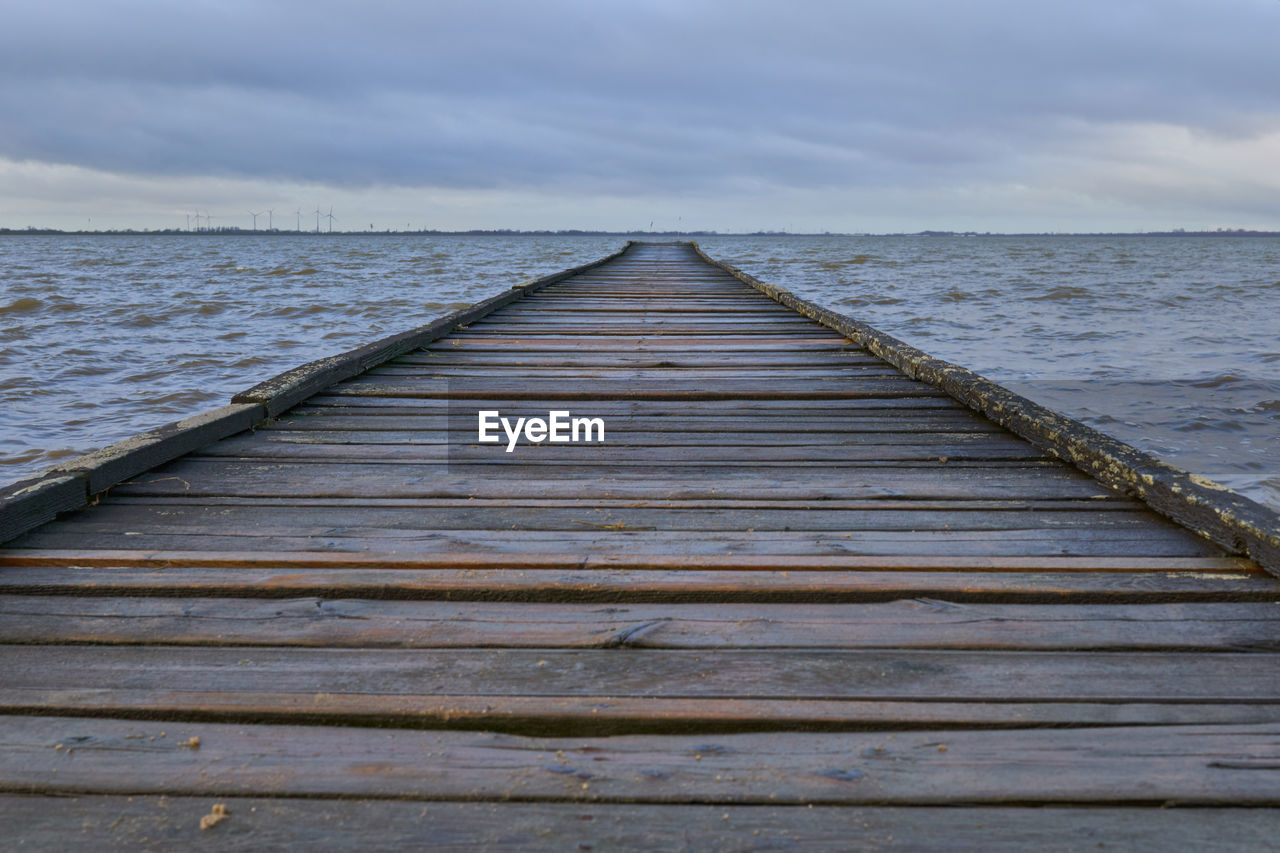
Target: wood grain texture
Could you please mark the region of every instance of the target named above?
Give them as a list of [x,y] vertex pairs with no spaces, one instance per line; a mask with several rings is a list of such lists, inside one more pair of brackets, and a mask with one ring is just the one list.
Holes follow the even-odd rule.
[[871,604],[682,604],[617,606],[483,602],[398,601],[307,597],[293,599],[151,598],[0,595],[0,644],[94,643],[105,644],[214,645],[228,643],[264,646],[382,648],[885,649],[1026,650],[1280,651],[1280,603],[1101,605],[1029,605],[970,603],[917,599]]
[[[636,735],[605,738],[537,738],[479,732],[217,724],[74,718],[9,716],[0,719],[0,790],[10,793],[111,793],[193,795],[290,795],[602,802],[896,805],[991,804],[1172,804],[1215,806],[1280,806],[1280,755],[1275,724],[970,731],[724,734],[714,736]],[[198,749],[182,745],[192,737],[200,738]]]
[[845,699],[884,701],[1137,702],[1280,703],[1280,658],[1271,653],[1184,653],[815,649],[675,649],[618,651],[611,649],[434,649],[428,654],[404,648],[354,649],[309,647],[7,646],[0,670],[7,695],[23,692],[56,709],[60,697],[78,691],[136,690],[165,698],[176,712],[184,707],[183,695],[216,686],[218,694],[399,695],[487,695],[499,707],[504,697],[730,698]]
[[122,568],[76,567],[85,560],[66,559],[32,567],[10,566],[0,571],[0,590],[26,594],[188,596],[218,595],[246,598],[289,598],[303,595],[408,600],[629,603],[734,602],[881,602],[920,597],[960,602],[1082,603],[1267,602],[1278,600],[1273,578],[1222,568],[1132,572],[958,571],[840,571],[643,569],[613,566],[557,572],[564,566],[506,570],[478,564],[442,569],[379,566],[351,567],[348,560],[330,557],[332,568],[281,563],[274,567],[224,561],[219,565],[200,567],[173,561],[139,559],[114,561]]
[[[597,850],[705,851],[715,849],[821,851],[840,849],[941,849],[987,853],[1033,849],[1066,853],[1104,845],[1108,848],[1156,853],[1182,848],[1213,853],[1266,849],[1280,830],[1280,811],[1254,808],[984,807],[961,809],[941,807],[742,806],[424,801],[88,795],[54,797],[0,794],[0,821],[17,849],[67,849],[82,845],[101,850],[173,849],[256,852],[271,849],[319,849],[365,853],[370,850],[423,849],[452,853],[482,849],[511,849],[543,853]],[[229,808],[229,818],[206,832],[198,824],[218,802]]]

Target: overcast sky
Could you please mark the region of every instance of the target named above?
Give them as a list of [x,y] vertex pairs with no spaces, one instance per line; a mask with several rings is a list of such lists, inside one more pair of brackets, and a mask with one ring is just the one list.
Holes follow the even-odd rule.
[[934,229],[1068,231],[1280,226],[1280,0],[1166,0],[791,2],[377,2],[186,0],[7,2],[0,31],[0,227],[183,227],[195,211],[214,215],[214,226],[252,226],[248,212],[273,208],[274,225],[315,227],[315,208],[333,209],[337,228],[548,228],[887,231]]

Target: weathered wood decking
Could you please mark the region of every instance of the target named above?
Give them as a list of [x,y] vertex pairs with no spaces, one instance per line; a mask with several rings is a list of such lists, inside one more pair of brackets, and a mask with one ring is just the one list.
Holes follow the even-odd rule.
[[[702,260],[689,246],[640,244],[604,265],[549,285],[359,375],[340,365],[247,397],[226,419],[263,405],[278,417],[115,485],[91,507],[38,528],[0,548],[0,826],[30,845],[326,845],[364,850],[404,844],[447,850],[471,840],[526,849],[831,849],[895,844],[977,849],[1237,849],[1272,845],[1280,828],[1280,581],[1107,487]],[[544,416],[552,408],[605,419],[606,443],[504,447],[475,444],[477,409]],[[204,832],[198,822],[217,802],[231,815]],[[417,340],[370,347],[369,364]]]

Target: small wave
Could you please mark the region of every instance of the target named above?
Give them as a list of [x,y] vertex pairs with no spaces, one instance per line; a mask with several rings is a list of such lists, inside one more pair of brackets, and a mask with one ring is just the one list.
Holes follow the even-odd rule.
[[1179,423],[1173,423],[1169,425],[1172,430],[1182,433],[1215,432],[1243,432],[1247,430],[1246,425],[1234,420],[1204,417],[1199,417]]
[[301,317],[327,313],[334,310],[333,306],[322,304],[313,304],[309,305],[284,306],[261,312],[258,316],[285,317]]
[[1087,288],[1076,286],[1056,286],[1038,295],[1028,297],[1029,300],[1038,301],[1055,301],[1095,297]]
[[56,377],[60,379],[66,377],[87,377],[103,375],[111,373],[114,368],[97,363],[77,365],[63,369],[56,374]]
[[23,297],[5,306],[0,306],[0,313],[23,313],[38,310],[45,306],[41,300],[30,297]]
[[1207,377],[1188,381],[1187,384],[1191,387],[1202,389],[1211,389],[1237,385],[1243,382],[1250,381],[1242,377],[1230,374]]

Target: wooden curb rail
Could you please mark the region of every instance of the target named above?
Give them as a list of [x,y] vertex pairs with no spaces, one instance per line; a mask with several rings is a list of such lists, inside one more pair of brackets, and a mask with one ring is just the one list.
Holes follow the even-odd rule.
[[839,333],[911,377],[930,384],[1054,456],[1072,464],[1095,479],[1140,500],[1158,512],[1231,551],[1246,554],[1271,573],[1280,576],[1280,514],[1213,481],[1168,464],[1135,447],[1030,400],[966,368],[928,354],[869,325],[830,310],[706,255],[695,242],[689,243],[700,258],[787,307]]
[[214,442],[259,425],[335,383],[358,375],[373,367],[440,338],[465,325],[542,288],[607,263],[625,254],[636,242],[630,240],[618,251],[592,262],[535,279],[416,328],[287,370],[234,396],[231,403],[128,438],[57,465],[36,476],[0,488],[0,544],[55,519],[58,514],[86,507],[95,495],[138,474]]

